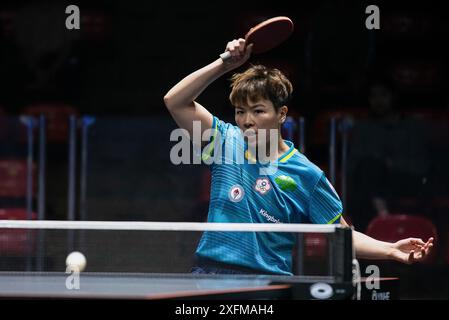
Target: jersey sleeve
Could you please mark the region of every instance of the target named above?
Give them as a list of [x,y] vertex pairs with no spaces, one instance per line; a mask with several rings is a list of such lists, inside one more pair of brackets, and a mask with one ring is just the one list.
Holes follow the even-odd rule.
[[337,193],[332,185],[323,173],[315,186],[311,196],[309,208],[309,216],[310,220],[314,223],[321,224],[329,224],[340,223],[340,218],[342,215],[343,210],[343,206],[341,201]]
[[212,124],[210,137],[208,142],[203,150],[201,157],[203,161],[207,164],[211,161],[211,159],[214,155],[214,151],[222,147],[228,136],[230,131],[232,131],[233,126],[230,124],[223,121],[219,119],[215,116],[213,116],[213,120]]

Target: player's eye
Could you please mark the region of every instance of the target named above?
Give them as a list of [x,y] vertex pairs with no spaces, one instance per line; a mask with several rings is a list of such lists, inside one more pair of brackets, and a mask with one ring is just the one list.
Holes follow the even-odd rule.
[[240,115],[243,114],[243,111],[239,110],[236,110],[236,114]]

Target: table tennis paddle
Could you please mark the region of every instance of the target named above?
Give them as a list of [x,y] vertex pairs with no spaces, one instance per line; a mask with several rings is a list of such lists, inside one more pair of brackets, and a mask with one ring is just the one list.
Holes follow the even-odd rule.
[[[294,27],[292,20],[284,16],[279,16],[277,17],[273,17],[258,24],[249,30],[245,36],[246,45],[253,44],[252,53],[257,53],[255,54],[266,52],[279,45],[289,37],[293,31]],[[231,57],[231,53],[227,51],[220,55],[220,57],[224,62]]]

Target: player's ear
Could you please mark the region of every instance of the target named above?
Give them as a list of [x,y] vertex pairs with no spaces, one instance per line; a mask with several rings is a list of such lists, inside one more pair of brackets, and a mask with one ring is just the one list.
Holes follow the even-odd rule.
[[279,108],[278,113],[279,123],[282,124],[285,122],[287,115],[288,111],[288,107],[287,106],[283,106]]

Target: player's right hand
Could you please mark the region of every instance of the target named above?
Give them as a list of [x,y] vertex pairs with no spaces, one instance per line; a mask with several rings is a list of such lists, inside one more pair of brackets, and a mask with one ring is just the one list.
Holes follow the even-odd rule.
[[398,241],[393,244],[393,250],[392,254],[393,258],[399,261],[407,264],[411,264],[417,262],[421,262],[425,260],[429,255],[433,245],[434,238],[432,237],[425,242],[418,238],[411,238],[403,239]]
[[226,67],[230,70],[238,67],[244,64],[249,58],[252,50],[253,44],[246,46],[245,39],[239,38],[241,39],[235,39],[227,43],[226,50],[224,50],[231,54],[231,58],[227,59],[225,62]]

